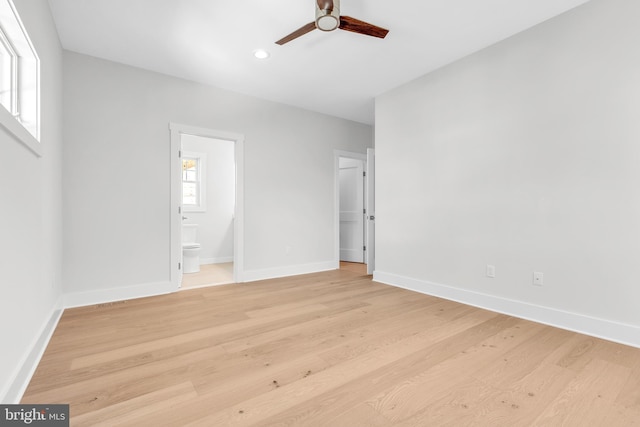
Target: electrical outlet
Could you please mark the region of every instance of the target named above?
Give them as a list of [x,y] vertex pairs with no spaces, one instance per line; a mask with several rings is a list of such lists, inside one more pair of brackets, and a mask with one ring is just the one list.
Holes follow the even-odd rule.
[[534,272],[533,275],[533,285],[540,286],[544,285],[543,284],[543,273],[541,272]]
[[491,278],[495,278],[495,266],[493,265],[486,265],[486,276]]

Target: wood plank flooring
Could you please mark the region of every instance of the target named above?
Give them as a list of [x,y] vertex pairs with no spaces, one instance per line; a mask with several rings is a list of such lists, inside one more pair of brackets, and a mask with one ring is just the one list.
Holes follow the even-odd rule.
[[640,426],[640,350],[372,282],[369,276],[348,269],[266,281],[193,289],[168,295],[66,310],[24,397],[22,403],[70,403],[71,426],[345,426]]
[[181,286],[181,290],[190,289],[199,287],[233,283],[233,262],[228,263],[206,264],[200,266],[200,271],[196,273],[184,273]]

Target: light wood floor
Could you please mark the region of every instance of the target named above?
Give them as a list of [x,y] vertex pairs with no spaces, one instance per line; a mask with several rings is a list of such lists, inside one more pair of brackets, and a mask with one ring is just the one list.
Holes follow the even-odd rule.
[[208,264],[200,265],[200,272],[196,273],[189,273],[183,274],[183,278],[181,288],[186,289],[223,284],[228,284],[233,282],[233,262],[228,263]]
[[333,427],[386,426],[640,426],[640,350],[372,282],[369,276],[345,270],[251,283],[201,288],[162,296],[66,310],[27,391],[22,403],[70,403],[72,426],[118,425],[143,426],[329,426]]
[[355,273],[362,274],[360,275],[365,275],[367,271],[367,265],[363,263],[357,263],[340,261],[340,269],[342,270],[349,271]]

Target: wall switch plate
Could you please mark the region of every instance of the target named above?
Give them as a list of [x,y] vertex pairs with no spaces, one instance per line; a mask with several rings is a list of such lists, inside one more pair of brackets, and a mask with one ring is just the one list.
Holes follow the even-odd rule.
[[495,278],[495,266],[493,265],[486,265],[486,276],[491,278]]
[[534,272],[533,275],[533,285],[540,286],[544,285],[543,284],[543,273],[541,272]]

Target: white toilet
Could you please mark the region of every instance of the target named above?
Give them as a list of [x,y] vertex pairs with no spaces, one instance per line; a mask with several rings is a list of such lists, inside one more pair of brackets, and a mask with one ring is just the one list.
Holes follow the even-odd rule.
[[182,233],[183,263],[183,273],[196,273],[200,271],[200,266],[199,255],[201,246],[196,241],[197,230],[198,224],[183,224]]

